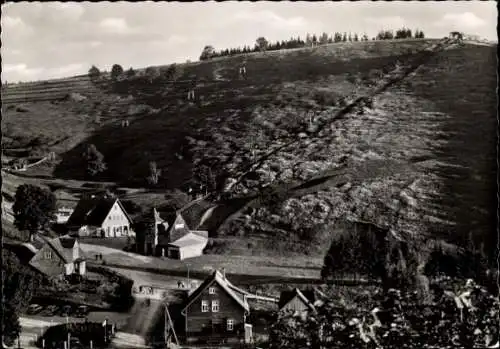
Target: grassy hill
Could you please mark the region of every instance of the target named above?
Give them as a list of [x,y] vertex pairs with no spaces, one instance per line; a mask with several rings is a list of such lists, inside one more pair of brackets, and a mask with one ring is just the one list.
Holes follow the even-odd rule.
[[[173,79],[160,76],[151,83],[138,72],[137,77],[113,83],[105,77],[95,84],[82,77],[2,87],[4,146],[15,155],[16,148],[41,153],[55,151],[60,157],[53,165],[30,169],[27,174],[43,174],[62,180],[85,180],[81,153],[92,142],[104,155],[109,169],[95,180],[137,187],[147,186],[148,162],[155,161],[162,172],[157,189],[179,188],[192,178],[195,170],[203,165],[210,167],[221,192],[223,185],[232,184],[230,193],[247,199],[239,199],[241,210],[234,212],[233,201],[217,203],[212,234],[217,238],[211,248],[214,253],[306,253],[323,256],[338,221],[346,219],[368,219],[416,234],[466,235],[470,231],[489,232],[495,190],[493,176],[495,128],[496,47],[466,45],[435,53],[421,52],[438,40],[413,40],[409,41],[379,41],[328,45],[315,48],[246,55],[178,65]],[[260,188],[268,186],[290,188],[284,193],[269,191],[268,199],[256,199]],[[186,96],[195,77],[196,102],[188,103]],[[238,69],[245,62],[248,76],[246,80],[238,77]],[[130,121],[130,127],[120,127],[124,117]]]

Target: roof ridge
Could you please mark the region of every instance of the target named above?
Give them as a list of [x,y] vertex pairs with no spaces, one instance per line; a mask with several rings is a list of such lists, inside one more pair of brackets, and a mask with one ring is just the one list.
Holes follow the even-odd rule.
[[224,275],[217,269],[211,274],[212,275],[204,280],[204,282],[191,294],[194,295],[190,300],[188,297],[188,301],[186,305],[183,309],[183,312],[190,305],[200,296],[202,291],[208,287],[214,281],[218,283],[228,294],[232,298],[241,306],[247,311],[249,311],[249,307],[244,296],[242,300],[238,295],[235,294],[230,285],[232,285],[230,281],[226,279]]

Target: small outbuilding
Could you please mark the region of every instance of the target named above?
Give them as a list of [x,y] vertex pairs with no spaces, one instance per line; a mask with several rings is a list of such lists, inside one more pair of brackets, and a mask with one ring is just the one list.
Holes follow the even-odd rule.
[[190,258],[202,255],[203,251],[207,244],[208,240],[208,231],[190,231],[189,233],[178,239],[168,244],[168,257],[173,259],[177,259],[181,260],[186,258]]

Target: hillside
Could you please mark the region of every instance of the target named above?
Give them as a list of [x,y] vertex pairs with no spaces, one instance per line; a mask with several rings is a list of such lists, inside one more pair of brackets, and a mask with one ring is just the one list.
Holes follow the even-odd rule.
[[[214,210],[215,224],[210,216],[207,224],[217,239],[211,250],[217,253],[287,253],[292,252],[324,255],[337,222],[346,219],[367,219],[415,234],[431,235],[464,236],[470,231],[488,235],[493,232],[491,206],[495,199],[494,172],[496,47],[465,45],[434,53],[423,51],[438,40],[415,40],[336,44],[307,49],[247,55],[179,65],[173,80],[160,77],[151,83],[140,76],[113,84],[107,78],[96,84],[84,77],[10,86],[2,90],[4,117],[2,121],[3,145],[16,156],[16,149],[44,152],[55,151],[60,159],[53,165],[30,169],[26,174],[44,174],[60,179],[85,180],[81,154],[87,144],[93,143],[104,154],[109,170],[96,180],[117,182],[121,185],[144,187],[148,173],[148,162],[154,160],[162,171],[158,188],[180,188],[193,177],[193,172],[202,165],[209,165],[218,183],[218,193],[225,185],[233,196],[242,196],[239,207],[248,207],[225,220],[235,209],[223,201]],[[251,198],[269,184],[277,188],[290,187],[289,192],[273,194],[266,200]],[[195,103],[189,103],[185,98],[195,75],[197,81]],[[238,77],[238,68],[245,61],[248,77],[244,80]],[[124,117],[130,121],[130,127],[120,127]],[[99,123],[94,122],[96,114],[102,116]],[[69,91],[76,94],[65,98]]]

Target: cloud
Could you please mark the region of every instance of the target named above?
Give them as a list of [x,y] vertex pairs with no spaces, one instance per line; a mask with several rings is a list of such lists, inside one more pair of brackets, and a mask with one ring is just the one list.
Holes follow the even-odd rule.
[[84,70],[85,65],[82,63],[70,63],[72,64],[64,65],[65,66],[50,69],[51,74],[61,76],[74,75],[83,72]]
[[307,25],[307,21],[302,17],[298,16],[287,18],[282,17],[271,11],[267,10],[262,10],[260,11],[252,12],[248,11],[236,13],[233,18],[233,22],[242,22],[240,21],[263,23],[261,24],[272,25],[270,26],[281,28],[285,30],[291,28],[296,29],[303,28]]
[[463,13],[448,13],[443,16],[439,21],[435,23],[436,26],[445,27],[450,27],[450,29],[458,29],[462,28],[473,29],[484,26],[486,22],[471,12],[465,12]]
[[381,30],[382,29],[390,28],[393,29],[400,28],[404,26],[408,26],[408,21],[403,18],[404,17],[398,16],[386,16],[384,17],[376,17],[367,18],[366,21],[367,23],[379,26]]
[[2,65],[2,74],[4,73],[8,73],[14,75],[24,78],[34,78],[38,75],[43,72],[44,68],[28,68],[27,64],[21,63],[19,64],[8,64]]
[[105,32],[115,34],[127,34],[133,31],[131,29],[128,25],[125,19],[123,18],[105,18],[99,23],[99,27],[103,29]]
[[84,14],[85,10],[81,4],[73,2],[74,3],[52,2],[47,4],[48,7],[52,13],[51,17],[73,21],[78,20]]
[[91,41],[87,44],[92,48],[96,48],[97,47],[102,46],[103,43],[100,41]]
[[2,27],[4,27],[6,29],[12,29],[20,26],[24,26],[25,25],[22,19],[18,17],[2,16],[1,23],[2,21]]
[[[2,65],[2,76],[4,73],[9,76],[14,76],[18,79],[23,80],[35,80],[42,79],[48,76],[53,78],[71,76],[80,74],[85,72],[85,65],[81,63],[73,63],[57,67],[52,68],[34,67],[33,68],[24,63],[17,64],[8,64]],[[3,80],[6,78],[3,76]]]
[[2,40],[5,40],[6,36],[15,36],[16,38],[20,36],[32,34],[33,30],[29,25],[24,22],[24,20],[19,17],[15,17],[6,15],[3,15],[1,19],[2,31]]

